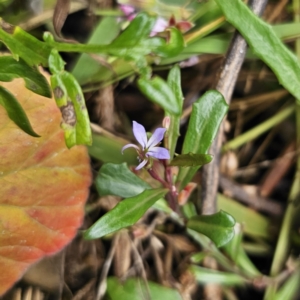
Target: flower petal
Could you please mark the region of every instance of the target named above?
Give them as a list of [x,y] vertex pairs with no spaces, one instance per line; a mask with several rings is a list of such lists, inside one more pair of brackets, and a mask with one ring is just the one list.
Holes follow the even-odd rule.
[[149,140],[146,146],[147,149],[151,150],[151,148],[155,146],[162,141],[163,138],[166,130],[166,128],[157,128]]
[[133,133],[136,139],[143,148],[143,151],[146,147],[147,143],[147,135],[144,126],[143,126],[135,121],[133,121]]
[[129,16],[133,14],[135,12],[135,8],[131,5],[121,4],[119,4],[119,7],[121,10],[125,15],[125,16]]
[[147,164],[148,160],[149,159],[145,159],[134,169],[137,170],[138,170],[142,168]]
[[134,148],[139,151],[140,149],[137,145],[133,144],[129,144],[125,145],[124,147],[122,147],[121,151],[123,155],[123,151],[126,149],[131,147]]
[[157,33],[162,32],[168,27],[168,22],[164,19],[160,17],[156,20],[156,22],[153,28],[152,29],[150,36],[152,37],[157,34]]
[[146,157],[151,156],[158,159],[170,159],[170,155],[168,150],[166,148],[160,147],[152,147],[151,150],[146,153]]

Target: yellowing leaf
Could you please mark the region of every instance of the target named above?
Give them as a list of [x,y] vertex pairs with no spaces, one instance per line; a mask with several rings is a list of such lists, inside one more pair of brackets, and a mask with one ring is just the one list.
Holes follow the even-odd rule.
[[50,255],[60,250],[73,238],[82,222],[84,214],[84,205],[88,195],[91,178],[89,159],[85,146],[75,146],[70,150],[65,146],[64,133],[60,128],[61,116],[54,100],[37,95],[26,89],[22,79],[17,79],[12,82],[1,84],[16,97],[24,109],[34,129],[41,136],[38,138],[30,136],[17,127],[9,118],[4,108],[0,105],[0,264],[1,268],[0,277],[0,296],[18,280],[29,266],[46,255]]

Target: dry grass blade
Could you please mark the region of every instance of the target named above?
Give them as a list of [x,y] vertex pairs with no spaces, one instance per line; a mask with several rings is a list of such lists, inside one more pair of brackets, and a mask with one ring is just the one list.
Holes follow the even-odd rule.
[[295,158],[295,154],[296,146],[295,142],[293,141],[284,149],[280,158],[276,160],[274,165],[270,168],[261,185],[260,192],[261,196],[263,197],[267,197],[272,194],[272,193],[281,180],[285,175],[288,171],[292,165]]
[[252,96],[248,97],[244,97],[243,99],[234,99],[230,106],[230,110],[246,110],[254,107],[255,106],[260,105],[265,102],[273,103],[276,101],[280,100],[289,94],[286,90],[281,89],[276,91],[260,94],[256,94]]
[[89,282],[82,288],[77,292],[73,299],[74,300],[83,300],[81,299],[89,300],[93,299],[90,292],[94,287],[95,285],[96,279],[94,279]]
[[113,258],[115,254],[116,249],[119,242],[120,234],[117,233],[114,237],[113,240],[112,245],[107,256],[105,261],[103,265],[102,271],[100,277],[99,284],[98,284],[96,300],[101,300],[104,296],[106,292],[107,286],[107,281],[106,281],[108,273],[112,263]]
[[53,24],[55,32],[60,38],[61,36],[61,30],[69,13],[71,0],[57,0],[54,11],[53,18]]
[[130,237],[127,231],[125,230],[124,230],[119,232],[119,241],[115,251],[114,260],[114,273],[119,278],[126,275],[131,265],[131,244]]

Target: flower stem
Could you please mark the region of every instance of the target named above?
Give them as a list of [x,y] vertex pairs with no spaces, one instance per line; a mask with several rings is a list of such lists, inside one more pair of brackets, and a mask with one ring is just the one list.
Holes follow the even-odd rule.
[[149,174],[155,179],[161,183],[164,187],[169,189],[169,184],[164,180],[151,168],[149,169],[148,170]]
[[165,169],[165,180],[160,177],[154,170],[153,168],[148,169],[148,173],[155,179],[161,183],[165,188],[169,189],[169,191],[167,195],[166,194],[166,199],[168,203],[170,208],[174,211],[178,213],[178,192],[174,184],[173,183],[171,167],[170,168],[167,164],[167,160],[160,160],[160,161],[163,165]]
[[167,195],[167,199],[170,207],[176,212],[178,213],[179,212],[178,205],[178,192],[176,186],[173,184],[172,171],[171,167],[167,165],[167,161],[165,159],[163,162],[165,169],[165,178],[169,185],[169,189],[170,191]]

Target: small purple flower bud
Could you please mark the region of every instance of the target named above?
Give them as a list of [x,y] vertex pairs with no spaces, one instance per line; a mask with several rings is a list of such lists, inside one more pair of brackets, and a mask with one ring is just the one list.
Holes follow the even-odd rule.
[[171,120],[169,116],[167,116],[165,117],[164,118],[162,122],[163,127],[166,128],[167,131],[169,129]]

